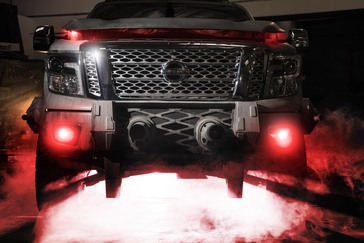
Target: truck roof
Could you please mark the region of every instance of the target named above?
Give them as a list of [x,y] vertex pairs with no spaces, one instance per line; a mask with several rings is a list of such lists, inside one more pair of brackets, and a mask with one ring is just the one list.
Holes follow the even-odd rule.
[[123,18],[141,18],[139,17],[148,18],[162,17],[175,18],[191,18],[214,19],[228,19],[239,22],[251,19],[253,18],[242,6],[231,3],[227,1],[216,1],[198,0],[194,1],[188,0],[134,0],[132,1],[128,0],[120,1],[111,0],[99,3],[98,3],[89,14],[87,18],[97,18],[107,20],[111,20]]
[[[186,0],[188,1],[183,1],[186,2],[196,1],[201,2],[224,2],[226,3],[230,1],[226,0]],[[105,2],[127,2],[127,1],[131,2],[130,0],[105,0]],[[176,0],[151,0],[149,1],[158,2],[176,2]],[[139,2],[137,1],[145,2],[145,0],[136,0],[132,1],[133,2]],[[177,1],[180,2],[182,1]]]

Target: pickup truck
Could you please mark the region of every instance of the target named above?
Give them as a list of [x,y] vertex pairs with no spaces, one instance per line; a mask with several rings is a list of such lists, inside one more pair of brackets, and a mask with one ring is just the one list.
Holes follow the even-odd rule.
[[107,198],[119,197],[122,179],[129,176],[154,172],[174,172],[182,178],[204,178],[208,175],[226,179],[228,196],[242,198],[244,175],[250,170],[260,170],[291,175],[302,179],[306,173],[306,153],[304,135],[310,133],[315,125],[315,110],[309,99],[302,97],[303,76],[302,71],[302,51],[308,47],[308,33],[303,29],[284,30],[274,22],[255,20],[243,6],[223,0],[157,0],[153,1],[145,0],[121,1],[107,0],[97,4],[85,19],[73,19],[64,26],[65,34],[57,36],[53,26],[38,26],[34,34],[34,50],[46,52],[43,97],[35,97],[23,118],[38,136],[36,163],[36,195],[39,208],[47,201],[49,191],[46,185],[61,179],[69,180],[81,172],[95,170],[105,181]]

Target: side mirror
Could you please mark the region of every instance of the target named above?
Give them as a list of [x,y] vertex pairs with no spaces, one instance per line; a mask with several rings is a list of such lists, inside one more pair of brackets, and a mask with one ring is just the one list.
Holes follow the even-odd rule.
[[49,51],[51,44],[55,41],[55,37],[54,28],[55,27],[46,25],[47,26],[40,26],[36,28],[33,37],[33,49],[37,51],[45,51],[45,52]]
[[307,48],[309,45],[309,40],[307,31],[304,29],[291,29],[289,32],[289,37],[288,39],[291,45],[292,44],[294,47],[299,48]]

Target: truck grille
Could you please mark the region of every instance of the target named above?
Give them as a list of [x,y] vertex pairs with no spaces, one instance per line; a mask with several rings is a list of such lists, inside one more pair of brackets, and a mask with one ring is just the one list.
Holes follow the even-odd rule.
[[[132,49],[109,49],[109,53],[113,83],[116,94],[119,98],[137,98],[188,99],[228,99],[233,94],[234,88],[239,76],[239,70],[242,54],[242,48],[214,48],[207,46],[203,46],[198,48],[191,46],[184,46],[172,48],[168,45],[169,49],[164,48]],[[173,62],[180,66],[185,67],[185,70],[174,67],[164,70],[162,65],[168,65],[169,62]],[[171,77],[169,81],[168,79],[167,75]]]

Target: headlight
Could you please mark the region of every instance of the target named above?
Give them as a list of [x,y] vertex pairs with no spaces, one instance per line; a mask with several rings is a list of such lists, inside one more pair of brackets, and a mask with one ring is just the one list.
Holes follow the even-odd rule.
[[49,57],[47,61],[48,81],[48,86],[51,91],[62,94],[67,95],[76,96],[80,96],[84,95],[83,86],[81,76],[80,63],[78,54],[69,54],[65,55],[54,55]]
[[265,90],[265,98],[270,98],[288,96],[296,94],[298,90],[298,76],[300,75],[301,67],[301,57],[297,55],[291,56],[287,56],[271,54],[269,58],[267,73],[267,82]]

